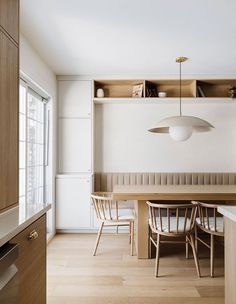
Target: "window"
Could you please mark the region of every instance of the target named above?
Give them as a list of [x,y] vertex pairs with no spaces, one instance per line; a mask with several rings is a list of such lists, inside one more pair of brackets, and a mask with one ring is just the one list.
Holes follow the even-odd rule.
[[34,91],[22,81],[20,85],[20,94],[19,117],[20,128],[19,141],[19,190],[20,200],[23,205],[36,204],[43,204],[45,201],[45,156],[46,158],[45,143],[46,125],[45,120],[46,106],[45,99]]

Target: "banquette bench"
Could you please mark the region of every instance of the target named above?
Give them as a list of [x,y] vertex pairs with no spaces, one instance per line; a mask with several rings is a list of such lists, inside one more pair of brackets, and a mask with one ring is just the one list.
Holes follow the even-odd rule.
[[117,184],[120,185],[236,185],[236,173],[200,173],[196,172],[192,173],[180,173],[176,172],[172,173],[134,173],[136,172],[128,173],[112,173],[104,172],[100,173],[94,173],[94,191],[104,191],[113,192],[113,186]]
[[[150,172],[152,173],[137,173],[133,172],[129,173],[119,172],[98,172],[94,174],[94,191],[112,192],[114,185],[236,185],[236,173],[224,173],[202,172],[187,173],[183,172],[179,173],[178,172],[162,173]],[[129,203],[124,203],[123,207],[125,208],[133,206],[132,202],[127,202]]]

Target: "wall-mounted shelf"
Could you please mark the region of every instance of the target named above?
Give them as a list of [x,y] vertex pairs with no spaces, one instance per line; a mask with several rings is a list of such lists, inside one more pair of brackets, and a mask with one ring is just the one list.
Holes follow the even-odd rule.
[[[179,100],[179,79],[173,80],[97,80],[94,81],[94,103],[98,104],[101,103],[144,103],[175,102]],[[236,85],[236,79],[217,79],[213,80],[199,79],[184,79],[182,82],[182,93],[183,101],[190,102],[198,102],[202,99],[205,102],[228,102],[233,101],[229,96],[229,89],[232,85]],[[133,87],[140,84],[142,85],[143,89],[141,97],[132,97]],[[102,98],[96,97],[97,88],[102,88],[104,92],[104,97]],[[166,98],[157,97],[159,92],[166,92],[167,96]]]
[[[169,98],[160,98],[156,98],[93,98],[94,104],[166,104],[177,103],[179,102],[179,98]],[[236,105],[236,99],[228,98],[223,98],[219,97],[211,98],[212,97],[206,98],[199,98],[193,97],[191,98],[183,98],[182,101],[183,104],[192,103],[190,104],[196,103],[200,104],[219,103],[224,103],[231,104],[235,103]]]

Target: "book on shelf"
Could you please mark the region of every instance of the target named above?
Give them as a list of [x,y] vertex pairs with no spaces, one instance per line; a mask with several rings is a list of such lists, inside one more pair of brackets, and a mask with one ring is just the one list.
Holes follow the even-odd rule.
[[202,89],[200,85],[198,85],[197,88],[197,97],[206,97],[203,90]]
[[132,93],[132,97],[137,98],[141,98],[143,94],[143,84],[137,84],[139,85],[134,85],[133,88]]
[[158,96],[156,86],[150,86],[150,85],[146,87],[146,97],[156,97]]

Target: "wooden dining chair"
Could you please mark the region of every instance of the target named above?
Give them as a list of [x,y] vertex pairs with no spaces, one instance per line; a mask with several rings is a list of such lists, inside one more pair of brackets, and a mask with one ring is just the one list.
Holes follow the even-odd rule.
[[[194,201],[195,204],[198,203],[198,214],[196,220],[195,238],[197,251],[198,249],[198,240],[208,248],[210,249],[210,271],[211,277],[214,277],[214,258],[215,240],[215,236],[224,237],[224,226],[223,217],[217,210],[217,209],[220,204],[210,203],[196,202]],[[197,228],[198,228],[203,231],[210,235],[210,240],[209,244],[206,242],[201,238],[199,236],[197,232]]]
[[[158,278],[159,263],[160,245],[162,243],[179,243],[190,244],[192,248],[193,254],[198,276],[201,277],[198,259],[195,247],[194,238],[194,233],[195,223],[197,208],[197,204],[186,203],[182,204],[158,204],[147,201],[149,209],[149,216],[150,238],[150,243],[153,243],[156,248],[156,253],[155,274]],[[183,238],[183,240],[161,240],[162,236],[166,237],[179,238]],[[154,240],[152,236],[153,233],[157,235],[157,241]]]
[[120,208],[122,203],[117,201],[112,200],[112,193],[106,192],[96,192],[91,194],[92,203],[98,220],[101,224],[98,233],[93,254],[95,257],[101,236],[104,227],[109,227],[116,226],[114,227],[129,226],[129,241],[131,246],[130,250],[130,254],[133,255],[134,237],[134,214],[132,209],[124,209]]

